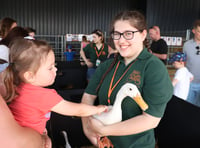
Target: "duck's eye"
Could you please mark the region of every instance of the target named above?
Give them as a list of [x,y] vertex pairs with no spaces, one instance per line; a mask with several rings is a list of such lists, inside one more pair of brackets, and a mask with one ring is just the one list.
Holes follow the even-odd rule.
[[129,88],[130,91],[132,91],[132,88]]

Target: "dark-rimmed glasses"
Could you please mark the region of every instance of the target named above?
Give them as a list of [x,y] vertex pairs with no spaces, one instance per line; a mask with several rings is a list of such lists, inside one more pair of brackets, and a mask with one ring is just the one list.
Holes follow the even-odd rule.
[[139,32],[141,31],[126,31],[122,33],[115,31],[114,30],[111,34],[112,39],[114,40],[118,40],[122,37],[120,36],[123,35],[124,39],[129,40],[133,39],[134,35],[134,33]]
[[200,55],[200,47],[198,46],[196,46],[197,51],[196,54],[199,55]]

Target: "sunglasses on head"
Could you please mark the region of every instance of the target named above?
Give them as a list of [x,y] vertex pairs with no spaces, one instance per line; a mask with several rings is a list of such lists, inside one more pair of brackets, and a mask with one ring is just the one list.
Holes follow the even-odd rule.
[[200,47],[198,46],[196,46],[197,51],[196,54],[199,55],[200,55]]

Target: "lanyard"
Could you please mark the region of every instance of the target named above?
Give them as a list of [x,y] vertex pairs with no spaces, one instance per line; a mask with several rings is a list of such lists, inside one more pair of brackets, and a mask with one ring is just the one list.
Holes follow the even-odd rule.
[[107,99],[109,106],[110,104],[110,97],[113,91],[118,84],[128,71],[132,65],[136,62],[137,58],[133,63],[131,63],[123,74],[114,85],[113,87],[113,83],[116,73],[116,72],[119,66],[120,62],[121,61],[118,62],[113,75],[111,80],[108,92],[108,101]]
[[99,58],[104,48],[104,43],[103,46],[100,52],[98,53],[97,49],[96,48],[95,46],[94,48],[96,52],[97,58],[98,59]]

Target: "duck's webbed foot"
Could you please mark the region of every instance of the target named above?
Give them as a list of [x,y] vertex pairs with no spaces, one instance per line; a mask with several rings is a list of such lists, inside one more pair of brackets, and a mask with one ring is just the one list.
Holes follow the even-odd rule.
[[106,137],[100,137],[102,138],[98,139],[98,147],[101,148],[106,148],[104,147],[109,148],[114,148],[114,147],[111,141]]

